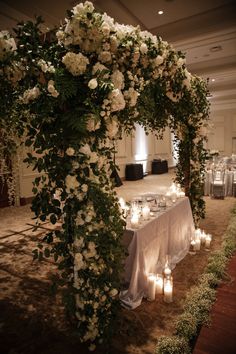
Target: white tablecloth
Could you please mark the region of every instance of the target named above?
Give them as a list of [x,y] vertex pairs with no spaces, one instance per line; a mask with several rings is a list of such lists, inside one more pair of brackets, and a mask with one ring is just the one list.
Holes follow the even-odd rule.
[[162,272],[165,264],[166,256],[169,255],[170,268],[173,269],[177,263],[185,257],[189,250],[190,242],[195,230],[189,199],[185,197],[178,199],[176,203],[169,207],[165,210],[136,230],[127,230],[124,236],[124,241],[128,246],[128,250],[129,254],[126,260],[125,267],[125,280],[129,285],[128,289],[120,293],[120,298],[124,305],[130,308],[134,308],[140,305],[142,298],[147,296],[147,275],[153,272],[157,273]]
[[[227,170],[226,169],[224,178],[225,186],[225,196],[232,196],[233,194],[233,186],[234,172],[232,171]],[[212,170],[209,170],[205,172],[205,178],[204,191],[204,195],[208,196],[209,194],[210,196],[211,189],[210,191],[212,179]]]

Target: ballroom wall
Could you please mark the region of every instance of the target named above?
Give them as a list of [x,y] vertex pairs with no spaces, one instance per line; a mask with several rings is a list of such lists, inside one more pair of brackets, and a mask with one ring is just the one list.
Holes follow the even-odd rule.
[[[144,171],[150,173],[151,171],[151,163],[153,159],[158,158],[167,159],[169,167],[173,167],[175,165],[175,161],[172,155],[173,148],[172,145],[171,133],[168,127],[165,131],[162,140],[158,139],[152,134],[146,135],[142,127],[137,125],[134,133],[130,136],[123,136],[122,140],[119,140],[116,147],[117,152],[115,156],[116,162],[119,167],[119,174],[121,178],[125,178],[125,165],[131,163],[142,163]],[[210,119],[213,124],[213,127],[208,140],[207,147],[211,150],[219,150],[221,155],[231,155],[233,152],[236,153],[236,108],[228,109],[214,109],[214,106],[211,110]],[[32,196],[32,183],[34,178],[39,175],[23,162],[26,153],[23,149],[20,154],[19,175],[19,182],[20,198],[28,198]],[[235,151],[233,151],[232,141],[235,136]]]

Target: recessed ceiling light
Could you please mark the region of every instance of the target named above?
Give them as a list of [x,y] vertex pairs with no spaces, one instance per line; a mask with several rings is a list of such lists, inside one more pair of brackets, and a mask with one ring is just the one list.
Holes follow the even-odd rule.
[[158,13],[160,15],[161,15],[165,12],[163,10],[159,10]]
[[213,82],[216,80],[213,78],[210,80]]

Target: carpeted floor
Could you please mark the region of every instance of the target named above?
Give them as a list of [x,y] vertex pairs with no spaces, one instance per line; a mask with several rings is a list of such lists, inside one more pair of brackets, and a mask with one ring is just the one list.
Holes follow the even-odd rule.
[[[56,273],[56,266],[52,260],[40,262],[32,260],[32,251],[37,245],[38,240],[42,238],[45,232],[45,228],[50,228],[50,224],[44,224],[37,232],[33,232],[33,221],[29,205],[22,207],[0,209],[0,314],[0,354],[62,354],[87,353],[85,347],[80,345],[78,340],[74,335],[70,324],[64,314],[60,293],[55,298],[50,291],[50,276]],[[206,264],[209,254],[220,246],[223,234],[228,224],[231,209],[235,203],[236,199],[227,197],[223,200],[213,200],[206,196],[207,218],[201,222],[201,228],[213,236],[211,248],[209,252],[203,249],[195,255],[188,255],[178,264],[173,273],[174,281],[174,302],[170,304],[164,303],[161,295],[153,302],[144,301],[138,308],[132,311],[122,309],[120,314],[117,332],[113,335],[111,347],[107,353],[112,354],[153,354],[157,337],[163,334],[171,334],[174,328],[174,320],[182,310],[182,306],[186,292],[196,281]],[[172,182],[173,174],[147,176],[142,180],[131,182],[124,182],[123,186],[117,188],[117,194],[128,200],[140,194],[163,192]],[[102,348],[95,353],[106,354]]]

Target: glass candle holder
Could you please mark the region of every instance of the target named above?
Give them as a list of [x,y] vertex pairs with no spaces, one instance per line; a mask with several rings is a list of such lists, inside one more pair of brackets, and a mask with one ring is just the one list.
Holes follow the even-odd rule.
[[169,303],[173,302],[173,277],[171,276],[169,276],[164,278],[164,302]]
[[148,283],[147,294],[147,298],[149,301],[153,301],[155,300],[156,288],[156,275],[153,273],[149,273],[148,276]]

